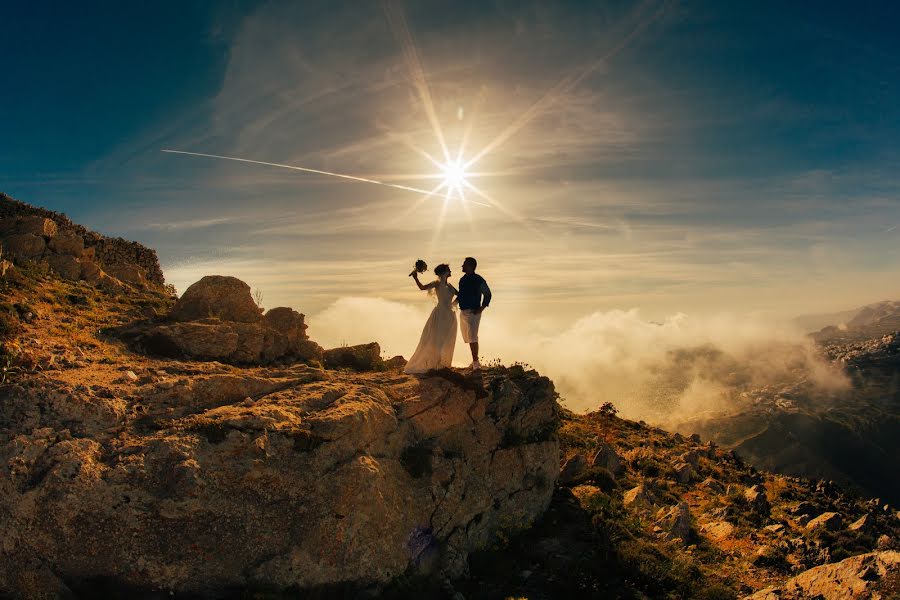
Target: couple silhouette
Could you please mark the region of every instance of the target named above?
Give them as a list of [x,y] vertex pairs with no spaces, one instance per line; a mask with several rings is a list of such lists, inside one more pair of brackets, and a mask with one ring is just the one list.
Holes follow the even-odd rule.
[[424,284],[419,280],[419,273],[425,270],[425,262],[417,261],[415,270],[410,275],[420,289],[436,296],[438,302],[425,324],[417,347],[403,371],[407,373],[420,374],[432,370],[451,366],[456,341],[457,319],[455,307],[459,307],[459,330],[465,343],[470,345],[472,362],[467,369],[480,371],[478,334],[482,312],[490,305],[491,292],[484,278],[476,273],[477,263],[476,258],[466,257],[461,266],[464,276],[460,278],[458,291],[449,281],[451,270],[448,264],[440,264],[434,270],[437,280]]

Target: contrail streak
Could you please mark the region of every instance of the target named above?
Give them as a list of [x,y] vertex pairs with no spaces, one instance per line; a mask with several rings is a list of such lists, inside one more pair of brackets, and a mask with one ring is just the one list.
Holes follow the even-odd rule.
[[[454,198],[454,196],[447,194],[437,194],[432,191],[414,187],[397,184],[388,183],[371,179],[321,170],[302,167],[235,157],[168,149],[162,149],[161,152],[221,159],[282,168],[317,174],[324,175],[358,182],[375,184],[400,190],[430,195],[436,195],[448,199]],[[472,202],[480,205],[487,206],[491,205],[477,202]]]

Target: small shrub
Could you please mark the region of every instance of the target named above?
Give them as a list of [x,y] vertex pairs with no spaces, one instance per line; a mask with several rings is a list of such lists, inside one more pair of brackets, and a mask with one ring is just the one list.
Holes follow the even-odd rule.
[[13,307],[7,303],[3,303],[0,307],[0,339],[11,339],[23,329],[17,313]]
[[602,404],[599,408],[598,412],[602,417],[609,418],[614,417],[618,414],[618,410],[612,403],[607,401]]

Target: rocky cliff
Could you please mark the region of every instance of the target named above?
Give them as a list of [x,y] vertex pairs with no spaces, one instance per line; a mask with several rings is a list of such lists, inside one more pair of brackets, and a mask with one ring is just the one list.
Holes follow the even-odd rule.
[[103,276],[133,284],[163,286],[165,282],[155,251],[136,242],[117,237],[107,237],[73,222],[65,215],[18,201],[0,192],[0,239],[6,257],[19,261],[28,260],[46,264],[50,268],[69,280],[83,280],[115,286]]
[[[0,331],[3,335],[0,395],[0,513],[4,533],[0,547],[0,593],[22,598],[96,595],[103,589],[222,595],[233,589],[300,590],[377,587],[402,575],[426,574],[437,579],[458,577],[467,571],[467,556],[530,524],[549,505],[559,467],[558,408],[552,382],[531,370],[495,368],[473,377],[449,370],[422,377],[405,376],[378,361],[368,373],[306,365],[291,353],[282,354],[278,366],[232,366],[203,357],[168,358],[142,354],[115,333],[139,323],[167,327],[196,323],[188,294],[176,304],[165,294],[126,286],[112,293],[83,281],[70,281],[49,273],[11,267],[3,277]],[[211,306],[217,313],[199,324],[215,328],[243,325],[277,329],[287,348],[306,339],[302,315],[286,309],[265,317],[242,297],[234,306]],[[328,362],[341,367],[336,352]],[[246,291],[232,281],[216,281]]]
[[520,370],[495,370],[485,375],[486,388],[451,375],[420,379],[393,374],[346,375],[299,366],[279,371],[234,372],[213,368],[187,377],[167,364],[140,373],[147,383],[110,384],[101,396],[52,379],[9,387],[3,394],[4,442],[0,457],[6,471],[0,483],[0,509],[5,527],[0,573],[0,589],[31,597],[87,588],[101,578],[132,588],[215,594],[230,587],[312,588],[348,582],[362,587],[420,569],[457,575],[465,571],[468,552],[491,545],[498,533],[527,525],[548,506],[558,468],[555,395],[548,379]]

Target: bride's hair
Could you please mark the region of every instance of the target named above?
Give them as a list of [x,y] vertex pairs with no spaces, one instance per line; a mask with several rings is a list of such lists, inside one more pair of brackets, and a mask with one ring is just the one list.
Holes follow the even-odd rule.
[[443,274],[449,274],[450,268],[448,264],[444,263],[439,265],[434,269],[434,273],[439,277]]

